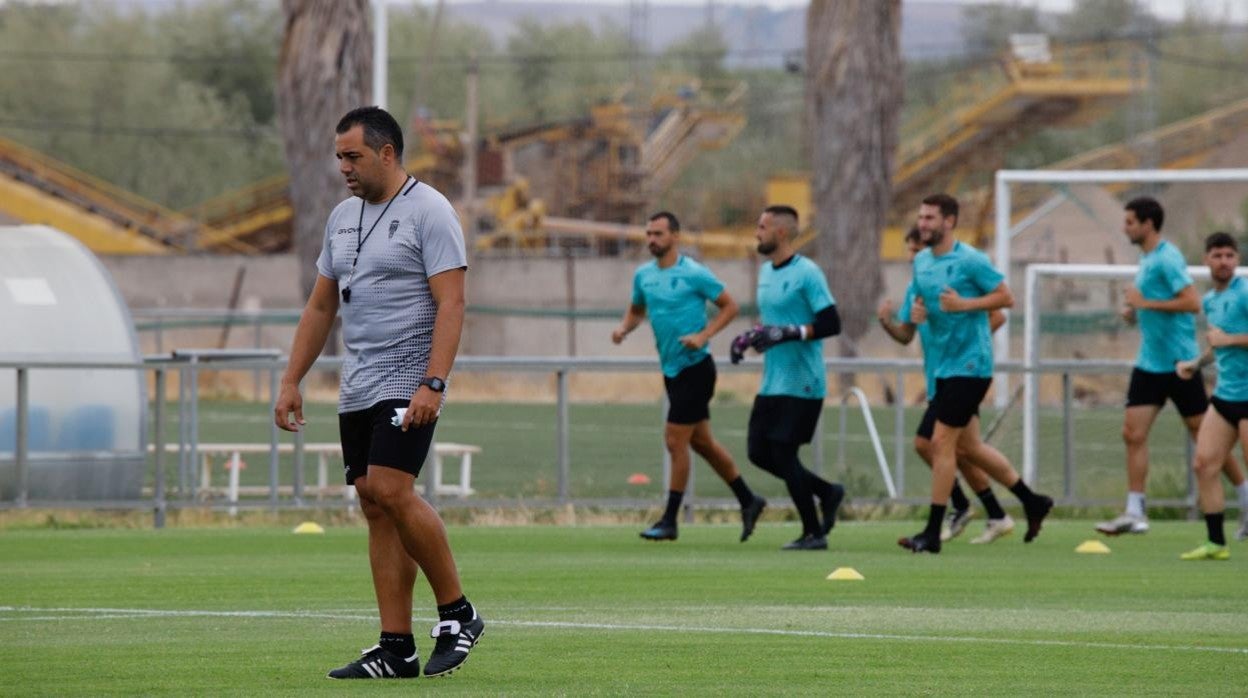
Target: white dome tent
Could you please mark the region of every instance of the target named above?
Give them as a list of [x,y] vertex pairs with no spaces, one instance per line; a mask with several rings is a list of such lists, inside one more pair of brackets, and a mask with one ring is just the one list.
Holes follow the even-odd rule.
[[[17,361],[36,359],[42,361],[137,363],[142,360],[129,311],[106,269],[83,244],[56,229],[33,226],[0,227],[0,360]],[[118,500],[139,498],[143,484],[146,411],[144,372],[135,369],[59,369],[31,368],[28,381],[27,446],[29,456],[28,487],[31,500]],[[16,469],[17,371],[0,369],[0,502],[15,501],[18,489]]]

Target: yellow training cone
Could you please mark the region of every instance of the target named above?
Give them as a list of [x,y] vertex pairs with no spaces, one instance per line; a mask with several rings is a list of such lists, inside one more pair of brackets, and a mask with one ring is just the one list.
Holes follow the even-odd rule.
[[293,533],[298,534],[320,534],[324,533],[324,528],[315,522],[308,521],[300,524],[293,529]]
[[826,577],[827,580],[840,581],[864,581],[865,579],[861,574],[854,569],[849,567],[841,567],[836,569]]
[[1075,550],[1078,553],[1103,554],[1107,554],[1111,552],[1109,548],[1102,542],[1098,540],[1092,539],[1084,542],[1077,546]]

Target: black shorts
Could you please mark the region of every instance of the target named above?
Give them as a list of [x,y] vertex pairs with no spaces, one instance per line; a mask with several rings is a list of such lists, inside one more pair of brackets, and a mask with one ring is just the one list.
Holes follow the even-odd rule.
[[936,379],[936,390],[930,409],[934,414],[935,421],[950,427],[960,428],[965,427],[979,414],[979,407],[991,385],[992,379],[988,378],[958,376]]
[[813,437],[823,404],[823,399],[812,399],[783,396],[759,395],[755,397],[749,420],[748,431],[748,442],[757,443],[765,440],[796,444],[809,443]]
[[1182,417],[1190,417],[1202,414],[1208,406],[1208,400],[1202,376],[1199,370],[1191,379],[1183,380],[1175,373],[1156,373],[1134,368],[1131,375],[1126,402],[1127,407],[1147,405],[1164,406],[1167,399],[1171,399]]
[[419,427],[411,427],[405,432],[391,423],[396,408],[407,408],[411,401],[399,399],[382,400],[368,409],[339,414],[340,433],[346,482],[350,486],[357,478],[366,476],[369,465],[391,467],[418,477],[426,458],[432,441],[436,421]]
[[1230,424],[1238,429],[1239,422],[1248,418],[1248,401],[1229,401],[1213,396],[1210,401],[1216,412]]
[[933,436],[936,419],[936,413],[934,407],[934,399],[929,402],[916,431],[916,436],[925,439],[930,440]]
[[676,376],[671,378],[664,376],[664,382],[669,402],[669,408],[666,421],[673,424],[690,425],[709,419],[709,404],[714,392],[717,374],[714,362],[711,356],[707,355],[703,360],[680,371]]

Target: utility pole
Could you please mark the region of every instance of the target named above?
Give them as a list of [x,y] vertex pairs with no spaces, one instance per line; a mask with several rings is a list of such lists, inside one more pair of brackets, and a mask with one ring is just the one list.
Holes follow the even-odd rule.
[[477,224],[476,206],[478,173],[477,168],[477,147],[479,139],[478,126],[478,97],[479,63],[475,52],[470,58],[466,82],[465,131],[462,136],[464,159],[461,175],[463,205],[468,218],[465,232],[470,242],[475,239]]

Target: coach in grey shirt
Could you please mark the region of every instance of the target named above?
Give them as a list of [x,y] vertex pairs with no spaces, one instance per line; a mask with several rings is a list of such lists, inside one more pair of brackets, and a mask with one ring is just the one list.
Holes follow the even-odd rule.
[[318,265],[318,279],[301,317],[275,409],[275,422],[283,429],[296,432],[304,423],[299,383],[322,350],[337,314],[341,311],[346,357],[340,383],[339,418],[346,482],[356,487],[368,526],[370,560],[381,625],[380,640],[357,659],[328,673],[330,678],[414,678],[422,675],[411,626],[413,587],[418,569],[423,569],[438,604],[439,621],[430,633],[436,642],[423,671],[427,677],[451,673],[463,663],[483,632],[484,623],[463,593],[443,523],[436,511],[415,492],[413,484],[426,458],[445,397],[448,376],[456,354],[463,322],[466,257],[462,231],[455,211],[441,193],[407,175],[402,166],[403,135],[397,123],[387,112],[372,106],[351,111],[337,124],[335,146],[340,170],[353,196],[337,205],[329,217]]

